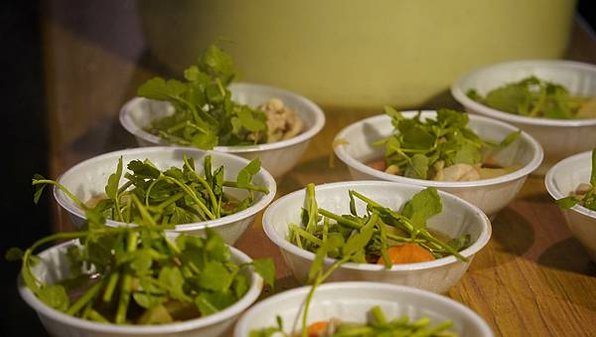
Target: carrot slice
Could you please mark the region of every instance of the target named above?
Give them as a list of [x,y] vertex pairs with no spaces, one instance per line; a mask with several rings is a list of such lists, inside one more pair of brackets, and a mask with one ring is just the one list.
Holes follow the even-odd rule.
[[319,337],[324,336],[324,335],[327,330],[329,323],[328,321],[316,321],[308,326],[307,331],[309,337]]
[[[411,243],[407,243],[405,244],[391,247],[387,249],[387,254],[393,264],[398,264],[413,263],[430,261],[435,260],[434,256],[426,249],[417,244]],[[382,256],[377,260],[377,264],[384,264],[384,260]]]

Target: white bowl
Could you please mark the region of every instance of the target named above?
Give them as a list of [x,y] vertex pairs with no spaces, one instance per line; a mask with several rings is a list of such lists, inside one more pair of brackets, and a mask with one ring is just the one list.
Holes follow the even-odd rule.
[[[84,202],[97,195],[104,193],[109,176],[116,171],[118,160],[122,155],[123,163],[123,172],[127,171],[126,166],[129,162],[136,159],[141,160],[149,159],[161,170],[173,167],[182,167],[184,155],[194,159],[196,172],[202,172],[203,158],[207,155],[211,155],[213,169],[223,165],[225,170],[224,179],[235,180],[238,172],[250,162],[238,156],[222,152],[208,151],[185,147],[160,146],[120,150],[103,154],[83,161],[75,165],[62,174],[57,181],[68,189],[80,200]],[[226,243],[233,244],[252,223],[257,213],[264,209],[274,198],[276,191],[276,184],[274,179],[265,169],[261,169],[253,178],[253,184],[264,186],[269,190],[269,194],[255,193],[255,200],[251,206],[244,210],[218,219],[194,223],[177,225],[173,231],[179,233],[185,233],[193,235],[201,235],[207,226],[214,229],[223,237]],[[76,227],[80,228],[85,223],[85,213],[62,191],[56,187],[53,190],[55,198],[59,205],[67,211]],[[246,196],[246,191],[230,188],[225,188],[225,192],[239,198]],[[122,221],[107,220],[107,225],[114,226],[124,225]]]
[[[591,151],[587,151],[569,157],[557,163],[549,169],[545,177],[545,183],[548,193],[556,200],[569,196],[569,193],[574,191],[580,183],[589,183],[591,172]],[[562,209],[562,211],[568,226],[575,237],[586,249],[592,260],[596,263],[596,212],[580,205],[576,205],[570,209]]]
[[[242,312],[257,300],[263,286],[263,279],[255,272],[251,272],[251,282],[249,290],[240,300],[224,310],[202,318],[193,319],[177,323],[158,325],[120,325],[99,323],[71,316],[50,307],[38,299],[24,284],[19,277],[19,292],[24,301],[35,310],[45,329],[53,336],[68,337],[115,337],[119,336],[136,337],[148,336],[175,337],[212,337],[221,336],[235,321]],[[57,282],[67,277],[69,272],[69,264],[66,255],[66,248],[72,245],[77,241],[70,241],[52,247],[40,253],[41,261],[34,268],[34,273],[38,279],[50,283]],[[247,255],[237,249],[230,247],[233,261],[238,264],[248,263],[252,261]]]
[[[431,324],[437,324],[446,320],[453,321],[452,331],[456,332],[461,337],[490,337],[494,336],[489,326],[480,316],[467,307],[447,297],[419,289],[403,286],[371,282],[340,282],[323,284],[316,290],[309,310],[308,323],[335,318],[343,321],[365,323],[368,317],[367,313],[373,306],[378,305],[384,310],[389,320],[407,314],[412,320],[424,317],[431,318]],[[310,287],[308,286],[290,290],[277,294],[257,303],[245,312],[237,322],[234,332],[234,337],[248,337],[251,330],[276,326],[276,315],[280,316],[284,323],[285,332],[289,333],[295,325],[299,332],[302,313],[301,309]]]
[[[494,178],[471,181],[456,182],[450,181],[436,181],[410,178],[387,173],[369,166],[365,163],[371,160],[384,158],[384,147],[371,145],[375,141],[387,137],[393,133],[394,129],[389,116],[383,114],[364,119],[348,126],[340,131],[335,138],[336,145],[334,150],[339,159],[347,165],[353,179],[375,179],[406,183],[433,187],[456,195],[476,205],[491,217],[508,204],[516,195],[523,185],[528,175],[538,167],[543,157],[543,151],[539,143],[526,133],[522,132],[519,138],[496,155],[495,160],[503,166],[509,166],[513,164],[522,165],[519,169],[511,173]],[[519,129],[505,123],[481,116],[469,114],[469,121],[468,126],[482,138],[487,140],[500,141],[508,134]],[[422,111],[421,118],[436,118],[436,111]],[[407,111],[402,113],[407,118],[413,118],[418,111]]]
[[[304,131],[298,135],[292,138],[273,143],[247,146],[216,146],[214,151],[236,154],[248,159],[260,158],[263,167],[267,169],[275,178],[280,177],[295,166],[308,146],[312,138],[321,131],[325,123],[325,116],[320,107],[308,99],[292,92],[269,86],[245,83],[232,83],[229,88],[235,101],[254,107],[263,103],[272,98],[280,98],[286,106],[295,111],[304,122]],[[135,136],[140,146],[161,145],[170,145],[167,141],[144,130],[154,119],[172,114],[174,111],[170,104],[138,97],[126,103],[120,111],[120,122],[125,129]]]
[[568,88],[571,94],[596,97],[596,65],[571,61],[555,60],[523,60],[496,64],[475,70],[463,76],[453,83],[451,87],[451,92],[455,99],[464,106],[467,111],[495,118],[512,124],[532,135],[544,147],[545,157],[543,163],[535,173],[543,175],[555,163],[571,155],[591,149],[596,143],[596,118],[586,119],[563,120],[527,117],[501,111],[488,107],[469,98],[466,94],[470,89],[475,89],[480,95],[484,95],[489,91],[510,82],[515,82],[532,75],[542,79],[561,84]]
[[[453,256],[442,258],[427,262],[393,265],[391,269],[387,269],[382,265],[358,263],[345,263],[330,276],[329,281],[345,281],[352,280],[375,281],[406,285],[445,294],[463,275],[469,266],[474,256],[489,240],[491,233],[491,225],[489,220],[481,210],[460,198],[444,192],[439,191],[444,211],[428,220],[428,228],[434,229],[453,238],[465,234],[470,234],[472,244],[459,253],[468,259],[462,262]],[[307,278],[309,268],[314,258],[314,254],[287,241],[289,223],[300,224],[301,209],[304,203],[305,191],[299,190],[283,196],[268,206],[263,215],[263,228],[266,234],[280,249],[285,262],[299,282],[304,283]],[[385,206],[397,210],[415,194],[425,188],[421,186],[385,181],[346,181],[315,186],[316,198],[319,207],[340,214],[349,213],[349,190],[355,190]],[[327,257],[325,262],[327,266],[335,261]],[[364,210],[363,205],[359,204],[361,215]]]

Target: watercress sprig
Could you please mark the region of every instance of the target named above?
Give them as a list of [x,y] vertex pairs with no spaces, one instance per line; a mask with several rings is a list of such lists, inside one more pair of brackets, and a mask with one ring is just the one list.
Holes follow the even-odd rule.
[[[260,171],[260,161],[256,158],[240,170],[235,181],[224,180],[225,167],[221,166],[214,170],[211,158],[210,154],[203,159],[203,174],[198,173],[193,159],[184,156],[182,168],[172,167],[162,171],[149,160],[132,160],[126,166],[128,171],[124,172],[122,158],[118,160],[116,171],[110,175],[105,187],[105,195],[99,198],[94,206],[87,201],[80,200],[64,186],[57,182],[35,175],[32,184],[36,187],[34,201],[38,201],[46,185],[56,185],[83,210],[96,210],[107,218],[128,223],[144,222],[149,224],[170,227],[180,224],[212,220],[240,211],[250,206],[254,200],[254,193],[270,193],[265,186],[259,186],[252,183],[253,177]],[[235,188],[249,191],[243,200],[237,200],[224,193],[224,188]]]
[[[74,232],[60,232],[41,239],[24,251],[14,247],[6,256],[22,260],[21,276],[25,284],[38,298],[49,306],[70,315],[98,322],[120,324],[161,324],[197,317],[207,316],[224,309],[239,300],[247,292],[250,285],[249,275],[241,271],[246,268],[252,268],[263,277],[266,283],[273,286],[275,273],[272,259],[255,260],[249,264],[236,264],[231,259],[230,249],[216,232],[207,227],[205,237],[191,236],[182,234],[174,238],[167,236],[163,228],[144,224],[133,227],[109,227],[105,225],[105,219],[94,210],[89,210],[86,215],[88,222],[85,230]],[[71,278],[52,284],[46,283],[35,276],[33,269],[40,259],[34,253],[41,247],[49,243],[66,239],[77,239],[79,243],[68,246],[66,253],[70,266]],[[72,293],[82,290],[82,294],[71,300]]]
[[148,131],[172,143],[204,149],[210,149],[219,145],[227,146],[248,145],[258,144],[267,142],[267,131],[266,114],[261,110],[252,108],[234,101],[228,86],[235,76],[233,61],[230,55],[213,43],[201,54],[196,65],[192,65],[184,71],[184,79],[180,80],[157,77],[151,79],[142,84],[137,91],[137,95],[150,99],[168,102],[174,107],[174,114],[151,121]]

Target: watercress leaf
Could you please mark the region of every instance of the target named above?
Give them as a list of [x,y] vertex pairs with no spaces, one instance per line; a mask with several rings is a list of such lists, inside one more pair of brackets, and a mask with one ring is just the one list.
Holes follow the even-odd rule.
[[118,191],[120,179],[121,180],[123,167],[122,156],[120,156],[118,160],[116,171],[109,176],[108,181],[105,187],[105,191],[106,195],[109,199],[116,199]]
[[240,188],[245,188],[251,185],[252,179],[259,171],[261,166],[260,158],[255,158],[248,164],[242,169],[238,172],[237,179],[237,186]]
[[180,270],[180,269],[174,266],[164,266],[159,273],[158,279],[161,285],[162,289],[166,289],[172,298],[178,300],[187,302],[191,300],[189,298],[185,293],[183,288],[184,284],[184,279]]
[[[35,204],[39,204],[38,203],[45,188],[46,184],[36,184],[38,185],[33,185],[34,187],[34,198],[33,200]],[[32,181],[33,182],[37,181],[38,180],[46,180],[44,179],[46,178],[39,174],[34,174]]]
[[570,197],[566,197],[556,200],[555,202],[558,206],[562,208],[567,209],[571,208],[576,205],[579,201],[578,199],[572,196],[568,196]]
[[127,164],[127,168],[132,171],[133,171],[136,176],[142,179],[155,179],[159,177],[161,173],[154,165],[152,165],[150,161],[132,160]]
[[240,298],[245,295],[248,290],[250,287],[250,280],[248,276],[244,274],[240,273],[236,275],[232,284],[232,289],[234,293],[237,298]]
[[411,149],[430,149],[435,143],[435,136],[430,133],[423,125],[419,124],[416,120],[412,119],[404,119],[399,123],[398,128],[402,138],[402,143],[403,147]]
[[378,220],[378,216],[375,212],[373,214],[365,225],[361,228],[357,234],[353,235],[348,239],[343,247],[343,252],[344,256],[357,256],[357,254],[363,253],[364,249],[371,239],[374,232],[375,225]]
[[273,260],[269,258],[265,259],[259,259],[253,260],[252,264],[256,272],[263,277],[265,283],[271,286],[274,286],[275,280],[275,266]]
[[404,174],[407,177],[422,179],[426,179],[428,174],[429,166],[430,162],[428,157],[421,154],[416,154],[412,156],[410,165],[407,168]]
[[160,77],[156,77],[147,81],[140,86],[137,91],[137,95],[146,98],[164,101],[173,100],[180,97],[186,90],[186,85],[180,81],[172,79],[167,81]]
[[229,288],[233,279],[233,274],[229,272],[227,268],[221,263],[213,261],[208,261],[205,265],[202,271],[198,276],[198,283],[201,288],[216,291],[223,291]]
[[226,261],[230,259],[231,255],[229,248],[221,236],[217,234],[213,229],[207,228],[206,231],[206,238],[205,249],[210,259],[214,261]]
[[426,220],[442,211],[442,202],[435,187],[428,187],[414,195],[409,201],[405,203],[401,211],[402,215],[410,219],[412,223],[416,228],[423,229],[426,227]]
[[462,144],[456,152],[453,161],[454,164],[461,163],[472,165],[481,161],[482,156],[478,148],[470,144]]
[[154,281],[151,280],[151,277],[147,276],[145,277],[141,277],[139,280],[140,289],[134,292],[132,296],[135,302],[140,306],[144,308],[149,308],[153,307],[162,303],[167,299],[165,291],[156,286]]
[[201,314],[201,316],[207,316],[215,313],[219,311],[215,304],[211,303],[205,292],[200,293],[196,298],[195,296],[194,302],[197,308]]
[[211,149],[218,145],[218,138],[216,133],[212,132],[196,132],[192,137],[190,141],[193,146],[202,149]]
[[36,294],[40,300],[52,308],[56,309],[63,312],[67,310],[69,306],[70,302],[68,295],[65,288],[62,285],[56,284],[43,285]]
[[511,84],[491,90],[486,96],[485,100],[486,104],[496,109],[508,112],[515,113],[523,112],[523,109],[519,109],[520,106],[528,106],[530,101],[532,100],[532,96],[526,85],[522,84]]
[[198,61],[198,66],[200,70],[212,76],[220,79],[225,84],[230,83],[234,77],[234,73],[235,73],[233,60],[231,56],[222,49],[213,43],[203,52]]

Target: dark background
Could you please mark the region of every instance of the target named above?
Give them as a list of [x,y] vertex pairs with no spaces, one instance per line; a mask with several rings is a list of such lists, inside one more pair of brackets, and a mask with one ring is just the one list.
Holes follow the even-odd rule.
[[[46,96],[45,96],[40,23],[42,1],[31,0],[29,1],[2,1],[0,5],[0,40],[4,44],[0,58],[2,67],[1,85],[4,127],[1,133],[3,149],[8,155],[4,155],[1,188],[1,213],[3,217],[3,232],[0,236],[0,252],[2,256],[0,264],[0,336],[47,336],[34,312],[20,298],[16,289],[16,278],[21,265],[17,262],[8,262],[2,257],[8,248],[13,246],[26,247],[39,238],[51,232],[49,203],[44,197],[39,205],[33,205],[32,198],[31,178],[34,173],[48,174],[49,135],[47,128]],[[589,0],[579,0],[578,5],[578,12],[594,29],[596,20],[596,12]]]

